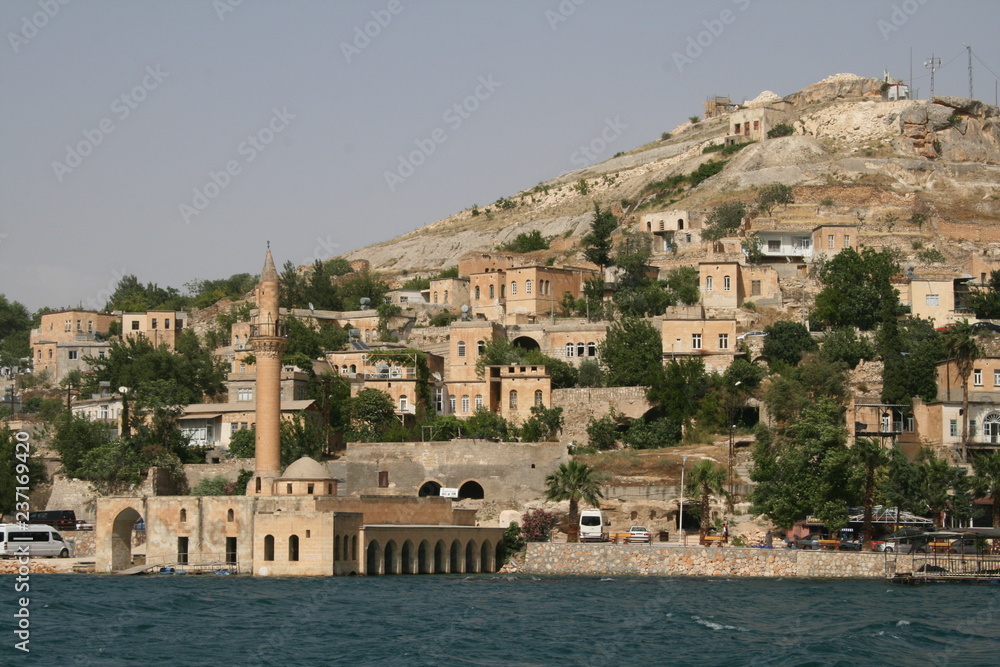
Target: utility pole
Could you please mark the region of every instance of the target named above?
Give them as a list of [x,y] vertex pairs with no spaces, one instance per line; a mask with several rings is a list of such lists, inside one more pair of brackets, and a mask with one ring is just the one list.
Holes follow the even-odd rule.
[[687,456],[682,456],[682,469],[680,493],[680,497],[678,523],[678,529],[681,540],[682,546],[686,544],[686,536],[683,530],[683,519],[684,497],[684,480]]
[[941,64],[940,58],[935,57],[932,53],[931,58],[924,63],[925,68],[930,69],[931,75],[930,83],[931,89],[931,97],[933,100],[934,94],[934,82],[936,69],[940,68]]
[[972,53],[971,46],[963,44],[967,48],[968,54],[969,83],[969,98],[974,100],[973,93],[973,76],[972,57]]

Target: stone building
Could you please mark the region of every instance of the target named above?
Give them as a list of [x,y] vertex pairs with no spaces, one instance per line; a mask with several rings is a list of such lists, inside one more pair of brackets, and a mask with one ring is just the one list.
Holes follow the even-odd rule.
[[188,318],[187,312],[154,310],[145,312],[131,312],[122,314],[122,338],[128,338],[139,337],[147,339],[155,347],[165,345],[168,349],[173,350],[179,337],[183,331]]
[[669,308],[661,323],[664,361],[689,357],[702,358],[707,371],[724,372],[739,352],[736,343],[737,320],[733,319],[720,319],[706,318],[702,307],[698,306]]
[[427,301],[432,304],[458,307],[470,304],[470,297],[469,278],[446,278],[432,279],[427,293]]
[[50,372],[52,382],[58,382],[73,370],[87,371],[91,367],[85,362],[86,357],[102,358],[111,347],[106,338],[111,323],[118,319],[115,315],[83,310],[63,310],[42,315],[39,327],[31,331],[29,339],[32,351],[34,373]]
[[780,111],[763,108],[756,108],[736,111],[729,116],[729,132],[726,138],[727,143],[746,141],[761,141],[767,138],[767,133],[776,125],[786,121],[786,114]]

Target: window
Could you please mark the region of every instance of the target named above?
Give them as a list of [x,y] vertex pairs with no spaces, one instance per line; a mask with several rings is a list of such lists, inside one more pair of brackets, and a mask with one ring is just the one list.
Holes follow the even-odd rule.
[[993,375],[993,383],[994,387],[1000,386],[1000,370],[994,370]]
[[474,299],[479,300],[481,295],[480,288],[479,286],[476,286],[474,292]]
[[299,539],[297,535],[292,535],[289,537],[288,552],[288,561],[299,561]]
[[444,290],[443,294],[444,298],[444,303],[447,304],[449,303],[449,295],[448,290]]
[[983,386],[983,376],[982,369],[973,369],[973,382],[974,386]]
[[408,412],[408,398],[405,394],[399,397],[399,412]]
[[183,523],[187,521],[187,510],[182,508],[180,511],[180,517],[179,519],[181,523]]
[[938,294],[926,294],[925,297],[925,304],[928,306],[936,306],[940,305],[940,299]]
[[435,305],[436,304],[438,303],[438,293],[435,291],[436,292],[433,292],[432,301]]
[[238,388],[238,401],[249,401],[253,400],[253,388]]
[[470,397],[467,395],[463,395],[461,400],[461,404],[462,412],[467,414],[470,410]]
[[575,347],[573,343],[567,343],[565,347],[566,347],[566,357],[575,357]]
[[474,402],[475,410],[477,411],[483,408],[483,397],[480,393],[475,396],[475,404]]
[[456,395],[449,395],[449,410],[452,414],[456,412]]
[[712,291],[714,282],[712,276],[707,276],[706,279],[706,291]]
[[490,284],[489,289],[489,298],[491,299],[495,298],[495,286]]
[[828,248],[832,250],[835,246],[835,239],[834,235],[830,234],[832,235],[828,235]]
[[517,294],[517,285],[516,281],[512,281],[510,284],[510,293],[512,296]]
[[264,561],[274,561],[274,537],[271,535],[265,535],[264,540]]
[[593,357],[597,355],[597,345],[593,342],[589,342],[587,345],[587,354],[589,357]]
[[486,345],[484,341],[481,340],[477,342],[477,353],[480,355],[484,354]]
[[69,350],[68,353],[68,359],[71,360],[77,360],[78,358],[78,351],[76,350]]
[[227,522],[233,522],[234,520],[234,510],[230,508],[227,512]]
[[977,424],[976,420],[969,420],[969,429],[968,433],[970,438],[974,438],[977,434]]
[[457,346],[457,357],[466,357],[466,345],[464,341],[458,341]]
[[543,394],[542,390],[536,390],[534,393],[534,406],[543,406]]
[[761,280],[751,280],[751,296],[759,296],[761,293]]
[[178,564],[188,564],[189,541],[189,537],[178,537],[177,544],[177,558]]
[[104,359],[106,358],[106,354],[104,350],[99,350],[98,353],[98,358],[100,359]]
[[585,346],[583,342],[579,342],[578,344],[577,342],[577,356],[582,357],[585,355]]
[[151,329],[156,330],[158,327],[158,322],[157,318],[152,318],[151,323]]
[[719,334],[718,338],[719,350],[726,350],[729,348],[728,341],[728,334]]
[[692,349],[699,350],[697,349],[702,349],[702,334],[698,333],[692,335]]
[[780,252],[781,248],[781,240],[767,240],[767,248],[769,252]]
[[754,131],[758,131],[759,129],[760,122],[759,120],[755,120],[754,122],[753,120],[753,127]]
[[851,247],[850,240],[850,235],[845,234],[843,238],[843,247],[845,248],[849,248]]
[[443,388],[439,387],[435,389],[435,408],[438,413],[442,413],[444,408],[444,393]]
[[164,329],[169,330],[170,328],[170,319],[165,317],[164,322]]
[[138,320],[132,320],[131,323],[131,328],[134,332],[139,330],[139,324],[140,324]]
[[531,294],[532,292],[532,280],[529,279],[525,281],[525,293],[527,294]]
[[723,287],[724,291],[730,291],[731,289],[731,277],[727,275],[725,275],[723,281]]
[[88,326],[87,328],[88,332],[93,332],[93,322],[92,320],[88,320]]
[[915,419],[913,415],[906,415],[906,432],[912,433],[915,432]]
[[518,405],[518,398],[516,389],[509,392],[509,405],[510,409],[517,409]]

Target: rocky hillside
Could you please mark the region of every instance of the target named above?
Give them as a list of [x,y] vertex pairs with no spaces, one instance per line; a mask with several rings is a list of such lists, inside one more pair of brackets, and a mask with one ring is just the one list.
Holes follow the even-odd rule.
[[[560,262],[578,262],[578,239],[586,233],[595,200],[617,212],[626,223],[640,214],[670,208],[703,210],[732,199],[753,199],[755,187],[776,182],[795,186],[797,206],[781,215],[845,218],[862,223],[861,234],[892,235],[903,231],[914,212],[930,224],[905,231],[921,234],[923,247],[939,248],[950,263],[963,264],[969,252],[1000,238],[1000,114],[995,106],[966,98],[941,97],[930,100],[881,101],[882,80],[841,73],[783,98],[766,91],[746,106],[781,109],[794,129],[793,135],[748,145],[730,158],[721,172],[693,187],[684,185],[666,201],[654,202],[651,184],[694,171],[703,163],[721,157],[719,152],[703,153],[705,147],[722,143],[729,126],[729,115],[677,126],[666,140],[657,141],[589,167],[568,173],[475,211],[468,209],[393,240],[351,252],[346,258],[370,260],[372,267],[385,272],[432,273],[455,263],[455,258],[468,251],[493,249],[521,233],[535,230],[552,239],[550,254]],[[968,234],[970,224],[989,231],[971,239]]]

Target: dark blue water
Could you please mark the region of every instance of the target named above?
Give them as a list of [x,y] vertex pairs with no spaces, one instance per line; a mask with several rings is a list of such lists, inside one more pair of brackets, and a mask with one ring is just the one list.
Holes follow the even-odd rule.
[[742,665],[925,664],[1000,665],[1000,586],[935,585],[908,587],[865,581],[626,578],[550,578],[487,576],[394,576],[363,578],[282,579],[206,576],[170,577],[162,576],[126,577],[70,575],[34,575],[31,580],[31,654],[26,656],[13,649],[14,578],[0,576],[1,664],[82,665]]

